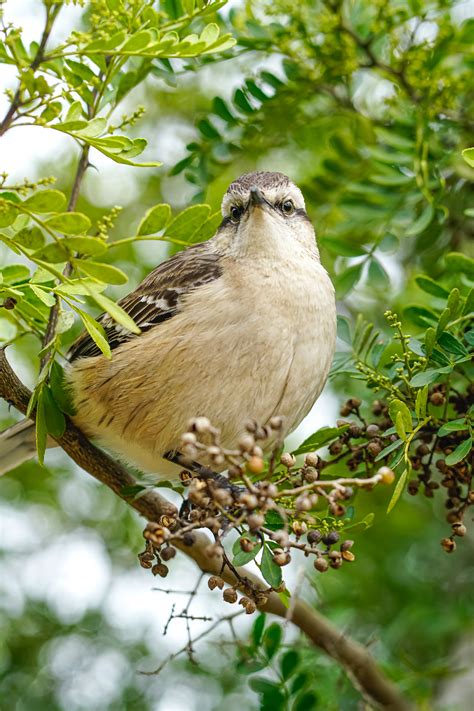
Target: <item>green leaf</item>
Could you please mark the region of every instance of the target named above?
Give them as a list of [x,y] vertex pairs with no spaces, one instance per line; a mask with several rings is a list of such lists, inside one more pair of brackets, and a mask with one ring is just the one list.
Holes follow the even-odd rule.
[[[73,404],[71,391],[64,376],[64,370],[57,361],[53,361],[50,373],[50,379],[49,383],[52,393],[54,399],[63,413],[70,415],[75,415],[75,410]],[[62,312],[73,317],[72,312]]]
[[402,413],[398,411],[395,418],[395,426],[397,433],[402,440],[406,441],[407,437],[406,432],[404,419]]
[[218,131],[215,127],[210,121],[206,119],[202,119],[197,123],[197,127],[200,132],[204,137],[213,140],[221,137]]
[[265,515],[265,526],[271,530],[274,531],[282,529],[285,527],[285,522],[278,510],[274,509],[269,509]]
[[65,122],[75,121],[79,120],[83,118],[83,114],[82,105],[80,101],[75,101],[70,105],[67,113],[65,118]]
[[472,451],[473,441],[472,437],[470,436],[456,447],[456,448],[452,453],[447,456],[445,461],[448,466],[454,465],[466,458],[470,453]]
[[16,324],[12,322],[8,316],[0,316],[0,341],[4,343],[9,341],[13,339],[17,334],[18,330]]
[[397,237],[391,233],[387,233],[378,246],[381,251],[387,253],[395,253],[399,248],[399,241]]
[[424,387],[418,390],[416,395],[415,410],[416,415],[418,420],[422,420],[426,416],[427,408],[428,389],[428,385],[425,385]]
[[432,327],[430,327],[426,330],[424,339],[425,343],[425,353],[427,357],[430,357],[433,350],[435,346],[436,340],[436,330]]
[[394,451],[398,449],[403,445],[403,439],[399,439],[393,442],[382,450],[376,457],[374,461],[377,462],[383,460],[387,456]]
[[401,439],[406,440],[406,432],[411,432],[413,428],[412,425],[412,417],[409,409],[404,402],[396,398],[394,398],[389,405],[389,414],[391,419],[394,424]]
[[[200,53],[204,55],[209,53],[213,53],[218,51],[223,52],[234,47],[236,44],[236,40],[229,34],[225,34],[220,37],[215,43]],[[209,6],[211,8],[218,9],[215,3]]]
[[412,321],[417,325],[424,328],[432,326],[437,320],[437,317],[435,313],[423,307],[415,306],[409,306],[404,309],[404,315]]
[[31,283],[27,286],[44,304],[50,308],[54,306],[56,302],[54,295],[50,292],[43,289]]
[[0,197],[0,227],[6,227],[11,225],[16,219],[19,214],[19,209],[13,204],[9,202],[3,201],[1,194]]
[[138,226],[137,234],[141,236],[144,235],[151,235],[155,234],[163,229],[169,221],[171,214],[171,207],[167,204],[158,204],[148,210]]
[[227,105],[222,98],[217,96],[213,101],[212,108],[212,112],[228,123],[232,125],[236,123],[236,117],[232,114]]
[[282,675],[286,681],[296,670],[298,666],[299,662],[299,655],[295,650],[291,649],[283,655],[280,662],[280,666]]
[[280,625],[276,623],[272,623],[265,631],[263,636],[262,645],[267,655],[268,659],[272,659],[280,647],[282,639],[283,633],[282,629]]
[[408,467],[403,472],[398,481],[392,496],[387,509],[387,513],[390,513],[396,504],[400,497],[403,491],[408,475]]
[[43,190],[32,195],[23,202],[23,206],[34,213],[42,213],[57,212],[62,209],[66,201],[66,196],[61,192],[57,190]]
[[[474,260],[466,255],[456,252],[451,252],[445,256],[445,261],[447,268],[451,271],[456,272],[460,271],[464,273],[472,279],[474,278]],[[1,222],[0,226],[3,226]]]
[[440,315],[436,329],[436,335],[438,339],[442,333],[452,317],[451,310],[449,307],[446,307]]
[[458,288],[454,287],[449,294],[447,305],[451,312],[452,317],[454,318],[460,304],[460,292]]
[[193,244],[205,241],[214,236],[222,220],[222,215],[220,211],[217,211],[208,218],[187,240],[189,244]]
[[285,588],[286,589],[282,590],[277,593],[280,600],[287,610],[289,608],[291,596],[289,591]]
[[44,235],[40,228],[35,226],[30,228],[25,228],[16,233],[14,240],[17,243],[28,249],[36,250],[42,247],[45,241]]
[[56,230],[69,235],[77,235],[87,232],[91,226],[91,221],[87,216],[81,213],[73,212],[63,212],[48,219],[45,224],[51,229]]
[[106,283],[118,285],[125,284],[129,279],[123,271],[111,265],[88,260],[73,259],[73,263],[76,268],[93,278]]
[[464,338],[466,341],[470,346],[474,346],[474,329],[471,329],[464,334]]
[[59,263],[67,261],[69,257],[69,253],[62,241],[57,242],[52,242],[33,252],[31,256],[36,259],[53,264]]
[[74,321],[74,314],[70,311],[66,311],[63,309],[61,309],[58,316],[56,327],[56,333],[61,334],[66,332],[72,328]]
[[105,332],[102,326],[92,318],[89,314],[74,306],[72,307],[80,317],[87,331],[97,346],[106,357],[110,359],[111,357],[111,350],[106,337]]
[[46,384],[42,390],[42,394],[44,399],[44,409],[46,429],[49,434],[55,438],[61,437],[64,433],[66,425],[65,418],[54,398],[50,388]]
[[106,288],[106,284],[101,284],[90,278],[79,278],[68,281],[67,283],[63,283],[56,287],[56,291],[62,295],[90,295],[91,291],[95,292],[100,291],[104,291]]
[[352,341],[350,330],[350,325],[348,319],[338,314],[337,317],[337,336],[348,345],[351,345]]
[[255,677],[249,680],[249,685],[252,690],[259,694],[266,695],[281,695],[278,684],[267,679],[263,677]]
[[429,225],[433,219],[435,212],[432,204],[430,202],[423,210],[420,215],[414,223],[409,227],[405,233],[405,236],[410,237],[416,236],[424,231]]
[[255,112],[255,108],[252,106],[243,90],[239,88],[235,92],[233,96],[233,102],[236,107],[246,114],[251,114]]
[[412,352],[416,354],[417,355],[424,357],[425,355],[425,350],[423,345],[416,339],[411,337],[408,342],[408,346]]
[[147,140],[139,138],[133,140],[120,136],[113,136],[115,137],[91,138],[86,139],[89,144],[117,163],[123,164],[136,167],[158,167],[162,165],[161,162],[153,161],[139,163],[130,159],[140,154],[146,149]]
[[211,209],[208,205],[194,205],[187,208],[178,214],[168,226],[165,233],[167,237],[179,238],[185,241],[191,237],[194,233],[209,217]]
[[463,315],[472,314],[474,314],[474,288],[471,288],[468,293],[466,299],[465,304],[463,310]]
[[106,130],[107,126],[107,121],[103,118],[98,117],[88,122],[86,126],[77,131],[78,136],[86,139],[91,138],[95,138],[101,135]]
[[88,82],[95,77],[94,73],[86,64],[82,63],[69,59],[65,61],[67,65],[72,72],[82,79]]
[[364,247],[345,240],[339,237],[327,236],[319,238],[319,242],[330,251],[335,254],[348,257],[355,257],[365,255],[366,251]]
[[372,258],[369,263],[368,276],[368,280],[371,286],[375,288],[379,287],[386,287],[389,280],[388,274],[378,260],[374,258]]
[[4,267],[0,270],[4,283],[9,284],[14,284],[21,283],[29,279],[30,275],[30,271],[26,265],[20,264],[11,264]]
[[147,487],[140,485],[134,485],[132,486],[125,486],[121,488],[120,493],[121,497],[126,497],[132,499],[136,499],[139,495],[144,493],[147,491]]
[[254,647],[257,648],[259,647],[262,637],[265,625],[266,617],[265,613],[260,613],[256,619],[253,625],[251,634]]
[[90,297],[119,324],[129,331],[136,334],[140,334],[141,332],[139,328],[134,321],[121,306],[104,295],[96,292],[93,292]]
[[[306,684],[312,680],[309,674],[305,672],[298,674],[291,684],[291,691],[292,695],[294,695],[303,688]],[[310,707],[316,710],[318,706]]]
[[471,148],[467,148],[462,151],[462,155],[464,159],[468,164],[470,167],[474,167],[474,149],[472,146]]
[[438,379],[441,374],[447,373],[452,371],[452,366],[448,366],[444,368],[434,369],[427,369],[413,376],[409,382],[412,387],[422,387],[425,385],[430,384],[434,382]]
[[442,437],[453,432],[462,431],[469,429],[469,427],[464,418],[460,418],[455,420],[450,421],[441,426],[437,433],[438,437]]
[[210,45],[214,44],[219,37],[220,31],[218,25],[215,23],[207,24],[201,33],[199,38],[200,42],[204,42],[206,45]]
[[449,292],[436,281],[424,275],[420,275],[415,277],[415,281],[420,288],[427,293],[436,297],[441,298],[446,298],[449,296]]
[[65,245],[71,253],[78,253],[82,255],[100,256],[107,251],[107,245],[101,238],[82,236],[73,236],[71,237],[67,237],[61,240],[61,244]]
[[297,449],[292,452],[295,456],[297,455],[315,451],[323,446],[336,439],[349,428],[349,424],[338,427],[324,427],[320,429],[315,433],[306,439]]
[[39,463],[43,466],[47,440],[47,431],[45,410],[46,410],[43,392],[44,392],[44,387],[42,383],[39,387],[36,398],[36,425],[35,429],[36,435],[36,449]]
[[361,277],[363,266],[363,262],[349,267],[335,278],[335,286],[339,298],[343,297],[354,287]]
[[460,356],[464,356],[468,355],[468,351],[465,347],[461,341],[448,332],[443,332],[440,336],[438,340],[439,344],[448,352]]
[[270,96],[264,93],[262,89],[251,79],[246,79],[245,86],[249,94],[255,98],[262,103],[269,100]]
[[269,547],[265,545],[263,549],[262,557],[260,565],[260,570],[265,581],[273,588],[278,588],[282,581],[282,572],[281,567],[274,563],[272,553]]
[[309,691],[299,696],[296,701],[292,708],[292,711],[307,711],[310,709],[317,709],[319,699],[315,692]]

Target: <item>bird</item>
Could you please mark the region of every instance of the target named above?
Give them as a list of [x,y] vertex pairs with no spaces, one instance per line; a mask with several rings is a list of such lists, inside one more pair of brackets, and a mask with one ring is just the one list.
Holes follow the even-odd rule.
[[[106,313],[99,317],[112,351],[111,360],[104,356],[87,331],[78,337],[67,354],[66,377],[74,408],[73,422],[88,437],[113,454],[143,472],[165,480],[177,476],[181,467],[170,461],[166,453],[179,451],[182,435],[192,417],[204,417],[220,430],[222,447],[232,448],[245,431],[245,423],[252,420],[263,426],[278,415],[282,422],[280,438],[290,434],[310,411],[326,383],[334,353],[336,337],[336,311],[334,287],[320,260],[315,231],[307,213],[302,192],[287,176],[279,172],[256,171],[242,175],[230,184],[222,199],[222,221],[214,236],[205,242],[192,245],[162,262],[129,294],[118,302],[140,329],[138,336],[117,323]],[[0,472],[8,471],[35,455],[34,422],[25,419],[0,434]]]

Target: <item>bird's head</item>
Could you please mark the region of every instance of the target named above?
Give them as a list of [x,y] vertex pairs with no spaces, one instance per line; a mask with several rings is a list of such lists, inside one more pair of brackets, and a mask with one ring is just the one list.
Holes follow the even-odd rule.
[[288,250],[306,252],[314,258],[319,258],[314,229],[307,215],[303,196],[299,188],[284,174],[277,172],[255,172],[246,174],[231,183],[222,200],[222,209],[223,219],[215,240],[235,255],[270,255],[274,253],[283,256]]

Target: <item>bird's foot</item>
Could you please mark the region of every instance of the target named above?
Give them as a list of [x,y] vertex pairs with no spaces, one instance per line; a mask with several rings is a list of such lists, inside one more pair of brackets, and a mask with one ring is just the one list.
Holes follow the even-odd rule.
[[[164,458],[171,462],[177,464],[186,470],[182,473],[190,472],[193,478],[211,484],[216,499],[221,499],[223,509],[230,512],[232,511],[234,502],[245,492],[245,488],[234,484],[224,475],[217,473],[195,461],[189,459],[180,453],[172,451],[165,454]],[[183,501],[180,510],[180,518],[188,522],[192,517],[192,512],[196,510],[195,503],[188,498]],[[218,491],[223,492],[218,495]]]

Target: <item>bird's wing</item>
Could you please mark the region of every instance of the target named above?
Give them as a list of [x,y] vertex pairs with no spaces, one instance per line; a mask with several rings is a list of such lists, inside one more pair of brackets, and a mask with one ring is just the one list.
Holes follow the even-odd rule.
[[[197,288],[218,278],[222,272],[219,254],[211,250],[208,242],[191,246],[187,250],[179,252],[155,268],[141,283],[135,290],[117,303],[131,316],[142,333],[170,318],[178,312],[183,298]],[[110,346],[112,350],[129,340],[138,336],[113,320],[108,314],[104,313],[97,319],[104,329]],[[68,351],[68,359],[72,361],[79,357],[88,357],[100,355],[101,351],[87,332],[83,332]]]

